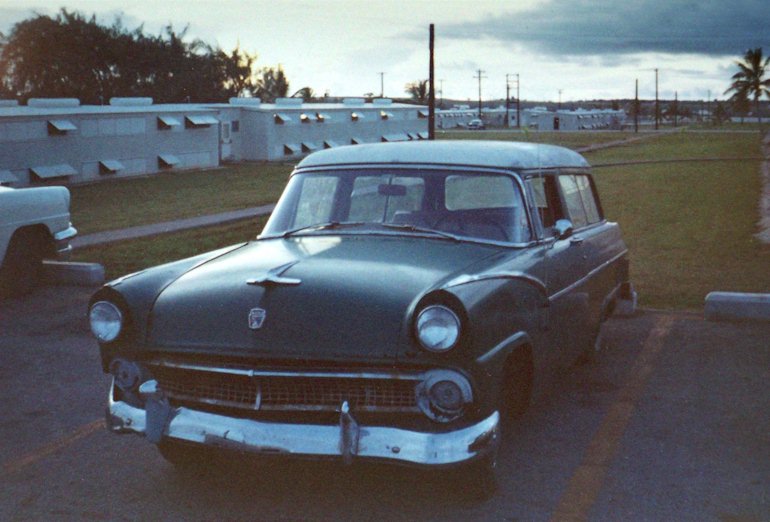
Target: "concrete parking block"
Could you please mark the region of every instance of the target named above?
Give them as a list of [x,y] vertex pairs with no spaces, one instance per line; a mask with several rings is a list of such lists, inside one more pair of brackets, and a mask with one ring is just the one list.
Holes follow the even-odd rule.
[[105,279],[105,271],[102,265],[95,263],[47,261],[43,262],[44,279],[51,284],[83,286],[95,286],[103,284]]
[[705,298],[705,316],[708,321],[770,321],[770,294],[723,292],[711,292]]

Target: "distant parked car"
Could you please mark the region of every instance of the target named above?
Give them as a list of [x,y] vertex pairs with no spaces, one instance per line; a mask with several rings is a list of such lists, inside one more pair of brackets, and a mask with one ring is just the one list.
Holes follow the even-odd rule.
[[0,296],[16,296],[24,294],[34,287],[40,279],[42,271],[42,260],[50,258],[66,258],[72,250],[69,241],[78,233],[69,220],[70,193],[66,187],[45,187],[16,189],[0,186],[0,271]]
[[479,141],[435,141],[345,146],[312,154],[299,163],[271,217],[257,240],[153,268],[112,281],[95,293],[90,304],[90,326],[100,345],[103,370],[114,377],[108,401],[108,425],[113,432],[141,434],[158,445],[162,455],[177,465],[196,459],[200,448],[242,451],[258,455],[380,460],[432,467],[469,466],[490,484],[502,427],[527,408],[534,387],[542,386],[544,376],[596,351],[602,326],[619,300],[631,300],[627,252],[618,225],[606,220],[586,160],[574,151],[548,145]]
[[481,119],[473,119],[468,123],[467,128],[470,130],[481,130],[485,129],[485,125]]

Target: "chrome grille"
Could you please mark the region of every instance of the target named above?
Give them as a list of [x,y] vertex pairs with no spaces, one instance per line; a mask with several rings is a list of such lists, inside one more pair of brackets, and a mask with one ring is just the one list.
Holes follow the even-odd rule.
[[158,365],[151,367],[151,372],[161,388],[172,401],[178,401],[265,411],[337,411],[344,400],[356,411],[381,412],[419,412],[414,391],[420,378],[394,378],[372,375],[365,376],[334,374],[325,375],[317,373],[307,375],[284,372],[273,374],[266,372],[229,371],[221,369],[190,368]]

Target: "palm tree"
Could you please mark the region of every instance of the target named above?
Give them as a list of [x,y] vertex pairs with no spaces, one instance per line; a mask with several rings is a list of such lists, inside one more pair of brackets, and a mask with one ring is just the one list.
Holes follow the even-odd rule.
[[427,101],[429,90],[428,80],[420,80],[406,84],[405,88],[405,92],[411,95],[413,99],[421,103],[425,103]]
[[740,70],[731,77],[733,81],[731,85],[724,93],[734,92],[732,97],[733,103],[739,103],[743,100],[753,99],[755,111],[759,119],[760,128],[761,130],[761,115],[759,111],[759,101],[763,93],[770,99],[770,79],[765,79],[764,76],[770,66],[770,57],[763,59],[762,52],[762,47],[747,50],[742,60],[735,61]]

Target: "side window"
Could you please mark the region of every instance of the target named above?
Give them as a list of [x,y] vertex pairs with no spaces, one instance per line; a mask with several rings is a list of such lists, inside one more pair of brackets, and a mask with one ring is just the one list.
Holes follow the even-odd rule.
[[574,175],[559,175],[558,180],[566,210],[567,215],[575,228],[580,228],[588,225],[588,220],[576,178]]
[[327,222],[331,220],[331,213],[333,208],[335,195],[339,179],[338,177],[330,176],[312,176],[304,179],[297,205],[296,215],[291,228],[296,228],[318,224]]
[[598,207],[589,177],[584,175],[578,175],[576,178],[578,188],[585,211],[588,223],[591,224],[601,221],[601,214]]
[[537,176],[529,179],[528,181],[543,227],[547,229],[553,226],[558,219],[564,218],[564,214],[559,196],[558,188],[554,176]]

